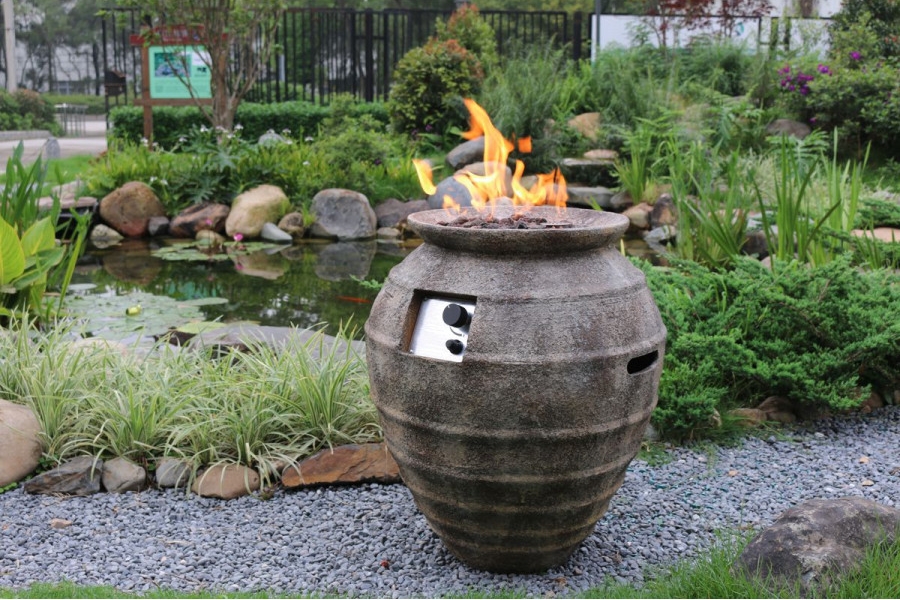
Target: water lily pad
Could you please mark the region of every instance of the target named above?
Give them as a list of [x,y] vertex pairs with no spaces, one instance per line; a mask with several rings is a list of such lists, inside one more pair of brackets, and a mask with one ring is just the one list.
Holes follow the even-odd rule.
[[97,288],[97,285],[93,283],[77,283],[75,284],[70,284],[68,287],[68,291],[71,293],[84,293]]
[[84,332],[95,337],[117,340],[133,337],[135,333],[150,336],[163,334],[173,327],[179,327],[195,321],[199,322],[204,320],[204,316],[197,305],[140,291],[134,291],[121,295],[83,295],[71,296],[67,299],[66,306],[70,316],[76,320]]
[[207,241],[189,241],[163,247],[152,251],[150,255],[169,261],[223,261],[235,256],[242,256],[262,250],[268,251],[273,250],[277,251],[283,248],[284,244],[273,244],[269,242],[250,242],[242,243],[228,242],[217,247],[211,247]]
[[199,298],[188,300],[184,300],[180,303],[191,306],[206,306],[223,304],[227,304],[229,301],[228,299],[219,297],[209,297],[207,298]]
[[204,332],[222,328],[226,326],[226,323],[215,321],[203,321],[199,322],[191,322],[180,326],[176,328],[176,331],[187,334],[197,335]]

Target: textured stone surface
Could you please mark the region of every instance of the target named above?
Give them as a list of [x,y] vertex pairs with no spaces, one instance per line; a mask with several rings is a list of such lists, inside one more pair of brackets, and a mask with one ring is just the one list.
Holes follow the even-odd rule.
[[889,227],[877,227],[871,230],[854,230],[850,233],[857,237],[864,237],[873,238],[886,243],[900,243],[900,229]]
[[260,486],[260,478],[257,472],[243,465],[229,464],[221,464],[210,467],[199,474],[192,486],[192,491],[200,496],[224,499],[234,499],[258,490]]
[[168,488],[186,487],[190,478],[192,466],[189,462],[171,457],[165,457],[158,460],[155,475],[157,487]]
[[631,228],[639,230],[649,229],[650,225],[650,215],[652,208],[648,203],[644,202],[626,209],[621,213],[630,219],[631,224]]
[[299,212],[290,212],[283,217],[278,223],[278,228],[292,236],[292,238],[298,239],[303,238],[306,230],[303,213]]
[[104,462],[101,480],[104,489],[111,493],[121,493],[131,491],[142,491],[147,485],[147,475],[144,468],[122,457],[118,457]]
[[573,117],[567,123],[570,127],[591,141],[598,141],[601,129],[601,116],[599,112],[589,112],[580,114]]
[[325,449],[295,466],[288,466],[282,474],[282,484],[289,488],[316,485],[370,483],[400,483],[399,468],[384,443],[358,444],[340,446],[330,449]]
[[120,242],[124,238],[121,234],[109,226],[103,224],[99,224],[93,227],[89,236],[92,243],[99,248],[105,248],[111,246]]
[[0,399],[0,487],[19,481],[37,468],[42,452],[42,445],[39,437],[41,430],[40,424],[32,410],[25,406]]
[[165,209],[153,190],[146,184],[142,182],[129,182],[109,194],[100,201],[99,210],[100,216],[107,225],[126,237],[141,237],[147,234],[150,217],[166,216]]
[[318,193],[313,197],[311,209],[316,219],[311,229],[311,235],[318,237],[336,238],[342,240],[370,239],[374,237],[377,227],[377,220],[366,196],[358,192],[350,190],[333,188],[324,190]]
[[377,223],[377,227],[396,227],[405,222],[409,214],[430,209],[427,200],[413,200],[405,202],[392,198],[377,205],[374,210],[376,215]]
[[230,208],[226,205],[214,203],[203,203],[188,207],[173,218],[169,225],[169,232],[173,237],[186,238],[194,238],[200,230],[209,230],[221,233],[225,232],[225,223],[230,212]]
[[734,568],[766,579],[770,577],[789,583],[799,583],[804,594],[815,593],[816,586],[828,585],[834,577],[859,565],[867,549],[883,541],[893,542],[900,533],[900,510],[857,497],[834,499],[819,499],[809,500],[782,513],[773,524],[755,537],[735,561]]
[[662,194],[656,201],[653,206],[650,216],[650,227],[654,228],[668,225],[674,227],[677,223],[677,216],[673,199],[670,194]]
[[605,187],[566,186],[569,198],[567,204],[574,207],[593,208],[594,203],[605,210],[621,209],[625,207],[616,205],[613,201],[614,195],[612,191]]
[[265,223],[260,232],[260,237],[264,240],[280,243],[293,243],[293,237],[288,233],[282,230],[276,225],[273,223]]
[[804,123],[795,120],[787,119],[777,119],[767,125],[765,130],[768,135],[786,135],[800,139],[803,139],[811,133],[811,128]]
[[[416,502],[448,549],[473,568],[505,572],[536,572],[563,562],[592,530],[621,483],[626,467],[638,450],[656,398],[666,332],[643,275],[613,247],[630,224],[626,216],[571,208],[561,215],[553,207],[537,207],[533,215],[570,223],[572,228],[543,230],[465,229],[438,225],[446,217],[441,210],[413,214],[408,221],[425,242],[391,271],[365,325],[371,394],[379,411],[385,439]],[[470,298],[476,303],[462,362],[412,355],[407,336],[424,293],[436,296]]]
[[257,238],[265,222],[277,222],[290,210],[290,203],[286,195],[279,187],[271,185],[261,185],[236,196],[232,202],[230,211],[225,222],[225,232],[227,237],[233,238],[237,233],[249,238]]
[[484,137],[482,136],[472,140],[467,141],[457,146],[448,153],[446,157],[446,162],[452,169],[457,170],[465,166],[483,160],[485,146]]
[[77,496],[84,496],[98,493],[101,488],[101,476],[103,469],[103,461],[90,456],[81,456],[70,460],[51,470],[44,472],[28,481],[23,486],[26,493],[35,494],[57,494]]

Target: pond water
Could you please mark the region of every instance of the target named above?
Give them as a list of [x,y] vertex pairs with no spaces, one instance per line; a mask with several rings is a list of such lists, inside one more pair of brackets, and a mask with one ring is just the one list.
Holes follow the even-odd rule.
[[[127,313],[133,313],[135,328],[155,309],[172,316],[171,326],[180,325],[177,307],[191,305],[203,320],[224,322],[247,321],[262,325],[312,327],[324,324],[327,332],[333,334],[344,324],[359,327],[358,338],[377,292],[354,279],[383,281],[391,268],[411,251],[410,247],[372,241],[356,242],[314,243],[275,246],[239,255],[219,253],[206,260],[165,259],[166,251],[184,244],[184,240],[131,239],[106,249],[89,247],[79,262],[72,282],[77,298],[75,313],[111,310],[124,322]],[[100,327],[87,332],[93,335],[121,338],[127,336],[103,335]],[[174,300],[181,304],[159,304],[157,298]],[[165,333],[149,327],[145,334]],[[107,318],[113,329],[123,325]]]
[[[170,329],[192,322],[216,321],[225,323],[242,321],[271,326],[323,327],[332,336],[345,325],[356,329],[354,335],[359,340],[378,290],[362,285],[359,280],[383,281],[392,267],[399,263],[420,242],[404,245],[371,241],[337,242],[311,242],[253,250],[258,244],[247,244],[241,252],[216,252],[206,256],[187,246],[191,241],[164,239],[129,239],[109,248],[89,247],[79,263],[72,281],[73,292],[65,305],[74,317],[87,320],[83,332],[88,335],[126,341],[164,334]],[[625,245],[626,253],[656,260],[641,240],[628,240]]]

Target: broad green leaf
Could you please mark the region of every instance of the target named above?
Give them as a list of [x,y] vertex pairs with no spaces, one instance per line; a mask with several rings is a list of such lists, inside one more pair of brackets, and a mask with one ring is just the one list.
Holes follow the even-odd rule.
[[22,237],[21,243],[23,251],[26,256],[37,254],[39,251],[53,248],[56,242],[54,229],[49,218],[44,218],[32,224],[25,232]]
[[25,267],[25,256],[17,234],[16,230],[0,216],[0,285],[8,284],[23,274]]

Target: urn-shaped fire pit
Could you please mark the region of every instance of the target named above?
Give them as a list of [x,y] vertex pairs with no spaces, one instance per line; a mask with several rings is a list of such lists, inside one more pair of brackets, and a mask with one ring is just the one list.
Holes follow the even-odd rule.
[[[628,227],[627,217],[593,210],[537,206],[520,229],[452,226],[444,209],[411,214],[409,224],[425,242],[392,270],[375,302],[365,328],[371,389],[388,445],[420,510],[451,552],[471,567],[500,572],[535,572],[561,564],[594,529],[639,447],[657,397],[666,332],[642,273],[620,254],[616,243]],[[497,208],[495,218],[518,215],[519,209]],[[543,218],[548,221],[539,229],[526,228]]]

